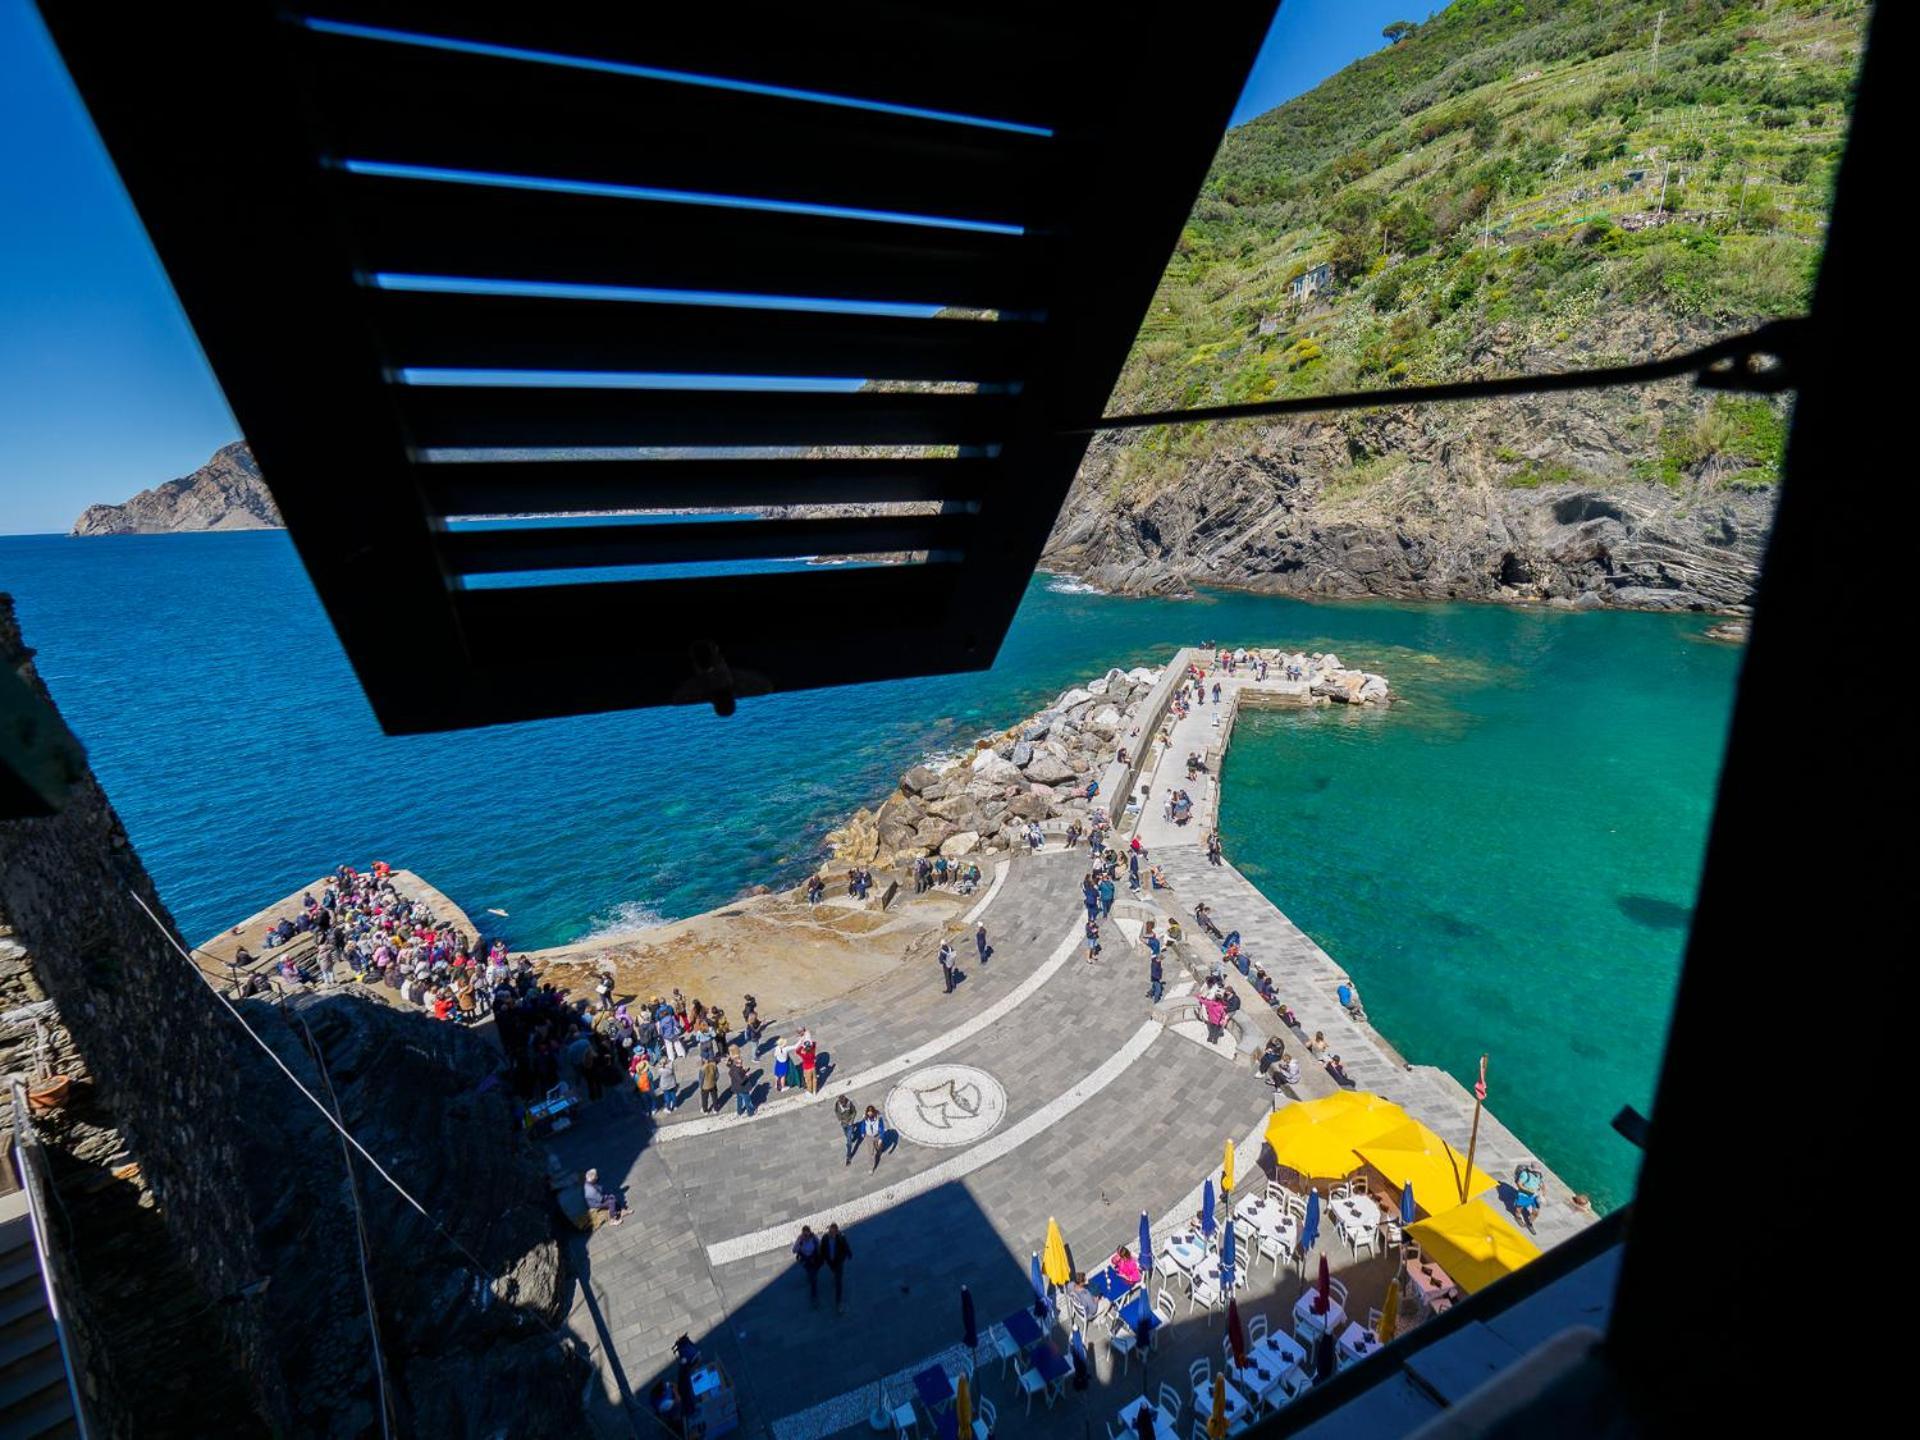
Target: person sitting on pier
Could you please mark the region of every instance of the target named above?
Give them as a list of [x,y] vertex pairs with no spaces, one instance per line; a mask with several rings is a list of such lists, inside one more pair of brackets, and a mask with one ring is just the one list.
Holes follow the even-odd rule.
[[1169,916],[1167,928],[1167,944],[1171,946],[1182,943],[1184,934],[1177,916]]
[[1333,1054],[1325,1063],[1326,1072],[1343,1088],[1351,1088],[1352,1083],[1345,1070],[1341,1057],[1337,1054]]
[[1316,1059],[1323,1059],[1327,1053],[1329,1045],[1323,1031],[1316,1030],[1307,1047],[1310,1054]]
[[1170,881],[1166,877],[1163,867],[1159,865],[1152,865],[1149,871],[1149,879],[1152,890],[1172,889]]
[[1200,925],[1203,930],[1216,939],[1223,939],[1223,933],[1212,917],[1209,906],[1204,901],[1196,903],[1193,913],[1196,923]]
[[1364,1021],[1366,1017],[1357,989],[1349,979],[1338,987],[1336,993],[1338,1000],[1351,1016],[1356,1020]]
[[1271,1080],[1270,1070],[1279,1063],[1285,1052],[1282,1044],[1278,1037],[1270,1036],[1256,1060],[1255,1069],[1263,1076]]
[[1295,1012],[1282,1000],[1276,995],[1272,1002],[1283,1024],[1294,1030],[1298,1030],[1302,1028]]
[[616,1191],[604,1188],[600,1185],[598,1169],[590,1169],[585,1172],[583,1183],[583,1195],[588,1211],[601,1210],[606,1212],[609,1223],[616,1226],[624,1222],[626,1207],[622,1204]]
[[1131,1254],[1129,1248],[1123,1245],[1113,1254],[1108,1263],[1108,1267],[1129,1287],[1136,1286],[1140,1283],[1142,1273],[1139,1263]]

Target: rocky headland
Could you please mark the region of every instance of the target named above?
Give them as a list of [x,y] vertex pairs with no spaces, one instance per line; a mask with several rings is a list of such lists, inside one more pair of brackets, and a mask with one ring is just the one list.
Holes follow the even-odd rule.
[[237,441],[218,449],[206,464],[191,473],[143,491],[123,503],[90,505],[75,522],[69,534],[80,537],[282,528],[283,523],[246,441]]

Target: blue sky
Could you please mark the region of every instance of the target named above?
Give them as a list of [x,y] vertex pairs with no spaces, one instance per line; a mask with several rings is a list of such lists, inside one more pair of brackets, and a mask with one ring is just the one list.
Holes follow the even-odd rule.
[[[0,160],[0,533],[64,532],[87,503],[123,500],[136,491],[191,471],[239,433],[140,225],[28,0],[0,0],[0,133],[13,139]],[[1382,43],[1380,29],[1394,19],[1422,19],[1432,0],[1414,6],[1377,0],[1286,0],[1233,117],[1236,123],[1300,93]],[[218,220],[244,228],[243,214]]]

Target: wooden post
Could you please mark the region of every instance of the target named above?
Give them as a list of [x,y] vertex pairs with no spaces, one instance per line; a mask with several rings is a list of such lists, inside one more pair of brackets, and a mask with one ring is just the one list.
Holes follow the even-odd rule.
[[1487,1093],[1486,1082],[1486,1068],[1488,1056],[1483,1053],[1479,1065],[1479,1077],[1474,1086],[1475,1104],[1466,1167],[1460,1178],[1460,1203],[1465,1204],[1469,1197],[1467,1192],[1474,1163],[1480,1119]]

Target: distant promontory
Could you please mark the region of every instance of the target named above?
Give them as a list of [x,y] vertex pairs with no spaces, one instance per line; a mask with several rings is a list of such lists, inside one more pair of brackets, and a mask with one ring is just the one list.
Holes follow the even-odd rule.
[[70,533],[76,537],[283,528],[283,523],[246,442],[237,441],[218,449],[206,464],[190,474],[143,491],[120,505],[101,504],[88,507],[75,522]]

